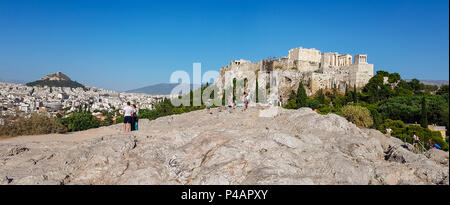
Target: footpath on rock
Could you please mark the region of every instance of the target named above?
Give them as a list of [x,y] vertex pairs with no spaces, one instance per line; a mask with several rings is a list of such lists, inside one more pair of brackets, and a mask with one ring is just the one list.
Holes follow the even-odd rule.
[[0,140],[0,184],[209,184],[356,184],[449,184],[449,153],[434,149],[422,154],[415,154],[411,145],[371,129],[361,129],[336,114],[320,115],[307,108],[296,110],[253,108],[243,112],[237,109],[215,108],[210,116],[203,110],[159,118],[153,121],[141,120],[139,130],[131,133],[122,133],[120,124],[108,127],[65,135],[34,136],[20,137]]

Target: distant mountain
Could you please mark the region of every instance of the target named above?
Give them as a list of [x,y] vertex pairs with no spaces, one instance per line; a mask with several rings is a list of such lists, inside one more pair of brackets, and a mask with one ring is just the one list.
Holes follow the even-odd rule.
[[[449,81],[447,80],[421,80],[419,79],[420,82],[426,85],[437,85],[435,86],[448,85],[449,83]],[[412,80],[410,79],[406,79],[407,80],[404,80],[408,82]]]
[[56,87],[66,87],[77,88],[82,87],[80,88],[85,88],[85,86],[75,81],[72,81],[69,77],[64,74],[60,72],[55,72],[57,73],[50,74],[43,77],[40,80],[32,82],[25,84],[28,86],[38,86],[45,87],[43,86]]
[[20,80],[6,79],[0,78],[0,82],[8,83],[19,84],[25,84],[26,82],[27,81]]
[[[152,95],[167,95],[171,94],[171,91],[177,86],[181,84],[171,83],[159,83],[161,84],[157,84],[140,88],[126,91],[128,93],[142,93]],[[192,90],[193,86],[193,84],[189,85],[190,84],[183,84],[183,86],[184,88],[189,87],[190,90]]]

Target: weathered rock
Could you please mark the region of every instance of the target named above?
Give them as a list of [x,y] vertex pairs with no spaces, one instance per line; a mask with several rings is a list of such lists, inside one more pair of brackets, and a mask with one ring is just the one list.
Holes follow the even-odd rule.
[[445,166],[448,166],[449,164],[449,153],[445,152],[441,150],[435,149],[430,149],[425,153],[425,157],[426,156],[432,160]]
[[[260,109],[252,108],[244,112],[237,109],[222,109],[212,109],[213,115],[200,111],[164,117],[153,121],[141,120],[138,132],[108,136],[100,136],[95,139],[79,142],[40,142],[13,144],[0,142],[0,184],[448,184],[448,152],[427,151],[426,155],[416,154],[408,150],[402,141],[386,136],[375,130],[360,129],[343,118],[334,114],[320,115],[309,109],[290,110],[278,109],[269,116],[260,117]],[[120,124],[114,127],[120,130]]]

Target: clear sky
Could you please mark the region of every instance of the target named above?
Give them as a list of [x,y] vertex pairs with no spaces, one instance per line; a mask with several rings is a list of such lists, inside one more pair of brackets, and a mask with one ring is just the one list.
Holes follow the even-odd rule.
[[288,50],[295,47],[315,48],[325,52],[348,53],[354,55],[360,53],[368,54],[368,62],[375,64],[375,70],[383,70],[400,73],[403,78],[449,80],[449,0],[397,0],[313,1],[265,1],[261,0],[245,1],[226,0],[222,1],[174,1],[58,0],[0,0],[0,78],[13,80],[34,81],[47,74],[60,71],[77,81],[87,85],[121,91],[169,81],[170,74],[176,70],[192,71],[192,63],[201,62],[203,71],[220,69],[232,60],[241,58],[256,61],[272,56],[280,57],[288,55]]

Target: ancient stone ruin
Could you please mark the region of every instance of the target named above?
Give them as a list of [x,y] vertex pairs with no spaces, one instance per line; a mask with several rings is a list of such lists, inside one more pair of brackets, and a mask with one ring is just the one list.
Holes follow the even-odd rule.
[[236,81],[242,81],[243,87],[246,92],[252,93],[256,93],[256,79],[258,79],[258,88],[261,93],[276,93],[283,99],[288,98],[292,90],[296,90],[300,82],[304,85],[308,95],[313,95],[320,89],[337,89],[341,91],[351,88],[361,88],[365,86],[373,75],[374,69],[374,65],[367,62],[367,55],[363,54],[359,54],[353,57],[349,54],[329,53],[323,53],[313,48],[309,49],[300,47],[289,50],[289,56],[278,58],[267,59],[254,63],[243,59],[233,61],[228,65],[221,68],[220,74],[215,83],[221,95],[226,90],[232,88]]

